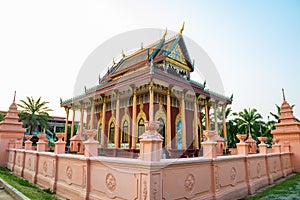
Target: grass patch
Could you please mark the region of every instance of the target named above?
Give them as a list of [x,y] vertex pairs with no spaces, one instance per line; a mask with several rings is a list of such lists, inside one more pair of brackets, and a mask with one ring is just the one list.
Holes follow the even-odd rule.
[[6,168],[0,167],[0,177],[10,185],[18,190],[26,196],[31,199],[42,200],[56,200],[57,198],[51,193],[50,189],[41,189],[35,185],[22,178],[12,175],[10,171]]
[[279,199],[299,199],[300,195],[300,173],[297,173],[297,174],[275,185],[270,187],[265,190],[254,195],[248,197],[247,200],[264,199],[270,199],[274,200]]

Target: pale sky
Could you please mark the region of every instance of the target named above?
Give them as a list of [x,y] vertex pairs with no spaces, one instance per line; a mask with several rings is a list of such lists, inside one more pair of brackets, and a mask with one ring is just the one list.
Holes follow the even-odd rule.
[[300,1],[285,0],[265,1],[256,0],[242,1],[155,1],[79,1],[75,0],[63,1],[22,1],[0,1],[0,64],[1,68],[0,89],[0,110],[7,110],[12,101],[14,90],[17,90],[17,101],[27,96],[40,97],[50,102],[49,106],[53,109],[52,115],[65,116],[64,109],[60,108],[59,98],[67,99],[72,97],[77,76],[85,60],[99,45],[118,34],[136,29],[151,28],[166,29],[179,31],[184,20],[185,26],[184,34],[193,40],[203,48],[214,63],[220,75],[226,95],[234,94],[234,100],[232,105],[233,111],[239,111],[243,108],[256,108],[266,118],[270,111],[275,112],[275,104],[282,104],[281,87],[285,88],[287,100],[291,104],[295,104],[295,115],[300,119],[300,91],[298,82],[300,73]]

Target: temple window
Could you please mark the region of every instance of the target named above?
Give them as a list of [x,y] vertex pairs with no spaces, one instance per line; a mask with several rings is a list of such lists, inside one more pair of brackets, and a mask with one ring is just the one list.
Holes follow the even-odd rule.
[[138,137],[142,135],[145,131],[144,119],[142,118],[140,118],[138,122]]
[[122,130],[122,143],[128,143],[129,142],[128,127],[128,122],[126,119],[123,123]]
[[109,127],[109,143],[113,143],[114,145],[114,140],[115,126],[114,122],[111,122],[110,126]]
[[177,126],[176,138],[177,144],[177,149],[182,149],[182,122],[180,121],[178,121]]
[[165,126],[164,122],[162,118],[159,118],[158,120],[160,123],[158,131],[164,138],[163,141],[163,147],[165,147]]

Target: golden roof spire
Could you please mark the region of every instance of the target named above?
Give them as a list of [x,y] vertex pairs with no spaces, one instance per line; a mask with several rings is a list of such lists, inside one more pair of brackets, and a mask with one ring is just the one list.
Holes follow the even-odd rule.
[[141,50],[144,49],[143,44],[143,42],[141,42]]
[[179,33],[180,33],[181,36],[184,29],[185,23],[185,22],[183,22],[182,27]]
[[113,57],[113,65],[117,64],[116,63]]
[[126,56],[122,48],[122,57],[124,58]]
[[286,101],[284,89],[282,87],[283,100]]

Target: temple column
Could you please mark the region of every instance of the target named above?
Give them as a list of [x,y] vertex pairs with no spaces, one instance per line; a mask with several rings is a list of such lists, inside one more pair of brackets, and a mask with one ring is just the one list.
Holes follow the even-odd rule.
[[186,145],[186,126],[185,111],[185,93],[183,90],[182,94],[181,103],[181,113],[182,129],[182,149],[186,149],[187,148]]
[[197,102],[197,98],[195,95],[194,104],[194,147],[195,149],[199,149],[199,145],[198,130],[198,115]]
[[73,109],[72,118],[71,130],[71,134],[70,138],[72,138],[74,134],[74,130],[75,120],[75,110],[73,107],[72,111]]
[[95,102],[92,98],[90,101],[91,101],[91,105],[90,120],[90,124],[89,122],[90,126],[89,128],[92,129],[94,128],[94,118],[95,106]]
[[102,130],[101,135],[101,147],[105,147],[106,146],[105,137],[105,125],[106,109],[106,96],[104,96],[102,97],[103,101],[102,114],[102,125],[101,132]]
[[154,96],[153,87],[153,83],[152,81],[149,85],[149,120],[151,123],[154,119]]
[[215,130],[218,136],[219,134],[218,130],[218,126],[217,111],[217,103],[216,101],[213,105],[214,109],[214,116],[215,126]]
[[199,137],[200,143],[199,141],[200,145],[199,148],[201,148],[203,136],[203,126],[202,128],[203,120],[202,122],[203,119],[202,112],[201,112],[203,108],[202,107],[201,102],[199,102],[199,111],[200,125],[200,139]]
[[136,142],[137,138],[136,131],[136,125],[137,109],[136,111],[137,104],[136,89],[135,87],[133,94],[133,100],[132,121],[132,139],[131,148],[134,149],[136,148]]
[[223,137],[226,138],[226,148],[227,146],[227,134],[226,119],[225,113],[226,109],[226,104],[225,104],[223,105],[222,106],[222,113],[223,127]]
[[80,128],[79,135],[82,135],[83,133],[83,126],[84,112],[84,106],[82,102],[80,104],[80,114],[81,112],[80,116],[81,114],[80,119],[80,126],[79,124]]
[[114,139],[115,143],[115,147],[118,148],[120,147],[120,133],[119,135],[120,131],[119,132],[120,128],[120,95],[118,91],[116,93],[117,100],[116,105],[116,121],[115,132]]
[[65,134],[67,135],[68,128],[68,124],[69,112],[69,107],[65,107],[66,114],[65,127]]
[[172,147],[171,129],[171,128],[171,91],[168,87],[167,92],[167,128],[166,126],[167,130],[167,137],[163,139],[167,140],[166,141],[166,143],[167,149],[171,149]]
[[209,115],[210,115],[209,111],[210,109],[208,104],[208,100],[205,100],[205,126],[206,130],[210,130],[210,119]]

